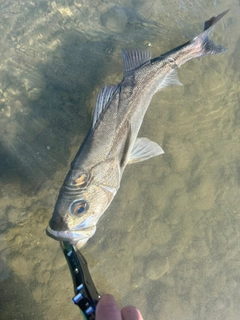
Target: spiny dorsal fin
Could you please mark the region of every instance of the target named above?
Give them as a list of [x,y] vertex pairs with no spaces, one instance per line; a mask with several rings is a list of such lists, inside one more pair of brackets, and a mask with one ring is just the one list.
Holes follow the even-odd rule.
[[151,55],[149,51],[145,49],[126,49],[122,50],[122,53],[124,65],[124,76],[127,76],[133,71],[137,68],[151,60]]
[[101,115],[104,111],[108,103],[112,97],[117,88],[117,86],[112,86],[108,85],[104,87],[98,95],[96,105],[93,114],[92,128],[93,128]]

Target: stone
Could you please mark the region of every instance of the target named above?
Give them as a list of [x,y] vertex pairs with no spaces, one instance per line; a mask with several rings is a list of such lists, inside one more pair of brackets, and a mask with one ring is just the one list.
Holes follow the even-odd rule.
[[168,259],[166,258],[163,259],[159,257],[160,258],[155,258],[151,260],[147,263],[146,270],[145,272],[147,277],[151,280],[157,280],[162,277],[165,273],[167,273],[170,267],[170,265]]

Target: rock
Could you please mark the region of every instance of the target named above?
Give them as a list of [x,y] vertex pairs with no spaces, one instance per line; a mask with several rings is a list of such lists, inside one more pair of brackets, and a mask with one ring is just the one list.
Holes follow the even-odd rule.
[[145,272],[147,277],[151,280],[156,280],[160,278],[169,270],[170,266],[169,262],[167,258],[164,258],[163,260],[159,257],[160,258],[155,258],[151,260],[147,263],[146,270]]
[[9,222],[14,224],[22,222],[26,220],[27,216],[26,211],[25,211],[22,209],[19,210],[19,209],[13,206],[10,206],[6,208],[6,212],[7,218]]
[[146,240],[147,242],[147,240],[151,242],[151,244],[156,244],[161,245],[165,244],[170,241],[171,237],[171,232],[169,227],[167,224],[160,221],[153,221],[150,227],[149,237],[150,238]]
[[101,19],[102,25],[106,27],[109,31],[114,32],[120,33],[124,32],[124,30],[128,21],[127,15],[126,14],[124,10],[118,7],[113,7],[101,16]]
[[195,191],[195,195],[196,199],[195,204],[196,209],[201,210],[209,210],[214,206],[215,202],[216,195],[214,182],[210,178],[210,177],[203,176],[199,185],[196,189]]
[[35,88],[31,89],[28,93],[28,99],[32,101],[36,101],[40,98],[42,90],[43,89],[38,88]]
[[31,274],[30,266],[28,261],[23,257],[21,256],[16,256],[18,255],[14,256],[12,260],[11,260],[9,264],[10,266],[17,275],[21,277],[29,277],[29,274]]

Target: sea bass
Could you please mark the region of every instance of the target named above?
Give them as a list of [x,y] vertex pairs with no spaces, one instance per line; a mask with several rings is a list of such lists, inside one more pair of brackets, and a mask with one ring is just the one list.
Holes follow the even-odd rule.
[[189,60],[206,55],[219,54],[227,50],[223,46],[215,44],[207,38],[215,23],[221,19],[227,11],[205,22],[204,30],[200,35],[180,46],[151,60],[150,51],[134,49],[122,51],[124,66],[124,78],[118,85],[109,85],[104,87],[98,96],[93,116],[92,124],[88,134],[84,140],[72,163],[70,169],[60,190],[52,217],[47,228],[47,234],[54,239],[62,241],[68,241],[78,248],[84,245],[95,232],[97,223],[99,219],[111,203],[119,188],[123,172],[127,164],[143,161],[164,153],[163,149],[155,142],[151,141],[147,138],[137,137],[145,114],[153,96],[156,92],[170,85],[177,85],[181,84],[177,76],[176,69]]

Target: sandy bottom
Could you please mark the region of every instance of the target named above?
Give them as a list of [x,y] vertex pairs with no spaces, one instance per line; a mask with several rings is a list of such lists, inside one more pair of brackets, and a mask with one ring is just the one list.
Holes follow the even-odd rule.
[[201,21],[231,7],[230,13],[214,30],[214,39],[230,49],[222,56],[207,57],[189,62],[179,70],[179,77],[184,86],[169,88],[155,95],[145,118],[140,134],[160,144],[166,153],[146,162],[128,166],[123,177],[120,190],[110,207],[100,220],[96,233],[83,249],[93,278],[100,294],[113,293],[120,305],[132,304],[138,307],[146,320],[216,320],[238,320],[240,312],[240,154],[239,72],[238,74],[239,46],[237,12],[240,8],[231,1],[219,1],[217,7],[208,2],[171,1],[167,3],[156,1],[93,2],[91,7],[84,1],[30,1],[23,5],[15,1],[1,5],[2,24],[0,90],[0,230],[0,313],[2,319],[51,320],[81,319],[78,308],[71,303],[73,292],[71,277],[59,243],[45,236],[45,229],[51,216],[58,192],[72,159],[88,130],[96,95],[105,83],[116,83],[122,78],[122,66],[120,48],[149,46],[155,56],[180,44],[199,33],[202,27]]

